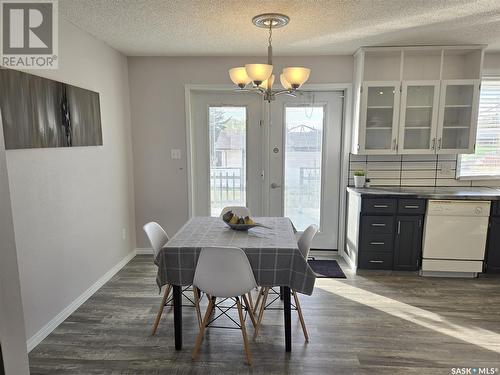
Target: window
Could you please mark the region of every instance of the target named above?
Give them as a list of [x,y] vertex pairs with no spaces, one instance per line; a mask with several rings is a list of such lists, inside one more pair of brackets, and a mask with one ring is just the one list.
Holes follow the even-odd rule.
[[320,225],[321,187],[322,147],[323,140],[324,106],[285,106],[285,136],[284,187],[284,215],[290,218],[298,231],[303,231],[311,224]]
[[210,156],[210,208],[211,216],[219,216],[222,209],[226,206],[246,206],[246,128],[247,118],[246,107],[228,106],[209,106],[209,134]]
[[495,77],[483,78],[481,86],[480,100],[475,154],[467,155],[461,155],[459,160],[458,177],[464,179],[500,178],[500,77]]

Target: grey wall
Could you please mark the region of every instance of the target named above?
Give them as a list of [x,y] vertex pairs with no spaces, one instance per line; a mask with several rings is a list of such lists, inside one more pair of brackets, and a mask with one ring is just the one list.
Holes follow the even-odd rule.
[[[148,221],[155,220],[162,224],[170,234],[174,234],[188,218],[188,203],[186,161],[185,84],[231,84],[227,69],[247,63],[265,61],[265,57],[173,57],[129,57],[129,73],[131,97],[132,126],[134,158],[134,179],[136,210],[137,244],[139,248],[150,247],[142,231],[142,225]],[[286,66],[306,66],[312,69],[309,83],[343,83],[352,81],[353,61],[352,56],[323,56],[321,57],[291,57],[275,58],[274,64],[279,70]],[[169,150],[173,148],[182,149],[182,160],[171,160]]]
[[29,373],[26,351],[26,339],[23,315],[17,257],[11,207],[4,143],[4,138],[0,119],[0,342],[2,349],[5,370],[7,375],[23,375]]
[[[35,74],[92,90],[100,93],[103,137],[103,146],[49,149],[7,150],[7,163],[10,180],[10,187],[27,337],[31,338],[56,316],[114,266],[131,253],[135,246],[134,208],[127,58],[116,51],[65,21],[61,19],[59,44],[60,58],[58,71],[30,71]],[[122,239],[122,228],[127,235]]]
[[[186,167],[185,84],[231,84],[227,72],[229,68],[251,62],[262,62],[266,58],[234,57],[129,57],[129,75],[131,95],[132,126],[134,159],[134,175],[137,235],[137,247],[150,247],[142,231],[142,225],[150,220],[157,220],[173,235],[188,218],[188,201]],[[309,83],[339,83],[352,82],[353,60],[351,56],[323,56],[319,57],[275,57],[275,65],[279,70],[285,66],[299,65],[313,68]],[[500,54],[487,54],[484,67],[490,72],[497,70],[500,74]],[[171,160],[170,151],[174,147],[182,150],[182,160]]]

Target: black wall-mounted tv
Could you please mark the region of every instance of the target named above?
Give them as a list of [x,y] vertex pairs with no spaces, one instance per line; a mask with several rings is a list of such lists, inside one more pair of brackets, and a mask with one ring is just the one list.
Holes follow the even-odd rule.
[[102,134],[99,93],[63,83],[18,71],[7,69],[0,69],[0,121],[3,127],[6,149],[42,148],[59,147],[92,146],[103,145]]

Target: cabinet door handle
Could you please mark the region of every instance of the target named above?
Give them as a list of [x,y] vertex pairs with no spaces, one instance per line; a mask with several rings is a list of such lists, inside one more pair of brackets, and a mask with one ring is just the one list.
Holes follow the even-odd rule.
[[438,141],[438,150],[440,150],[442,145],[442,138],[439,138]]
[[397,233],[399,236],[400,232],[401,226],[401,221],[398,221],[398,228]]
[[387,225],[384,223],[372,223],[371,226],[376,227],[384,227]]
[[378,204],[378,205],[376,204],[372,206],[375,208],[388,208],[388,205],[382,205]]
[[433,138],[431,142],[431,150],[435,150],[436,142],[436,138]]
[[397,150],[397,140],[395,137],[393,140],[393,150]]
[[382,263],[385,261],[379,260],[371,260],[368,262],[373,263]]
[[371,245],[383,245],[386,243],[384,242],[370,242]]
[[405,205],[404,208],[407,209],[417,209],[421,207],[418,205]]

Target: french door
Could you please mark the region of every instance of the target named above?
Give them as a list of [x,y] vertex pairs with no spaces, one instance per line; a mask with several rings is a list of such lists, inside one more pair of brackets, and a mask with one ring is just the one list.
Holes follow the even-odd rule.
[[269,158],[266,163],[268,171],[266,180],[268,207],[267,214],[271,216],[285,216],[291,219],[297,231],[302,232],[311,224],[317,224],[320,229],[313,243],[313,248],[337,249],[339,216],[341,146],[342,134],[343,104],[343,92],[304,92],[296,97],[280,96],[269,107],[270,122],[267,146]]
[[219,216],[222,207],[236,205],[247,206],[254,216],[262,215],[263,200],[262,195],[262,113],[263,105],[260,96],[250,93],[219,92],[196,91],[191,93],[191,181],[192,191],[191,196],[192,216]]
[[319,225],[320,230],[313,243],[313,248],[337,249],[339,214],[341,142],[342,138],[343,92],[305,92],[296,97],[280,96],[270,104],[264,103],[261,97],[251,93],[193,91],[191,95],[191,125],[190,130],[191,168],[191,216],[218,216],[223,207],[233,205],[248,206],[253,216],[288,216],[299,233],[311,224]]

